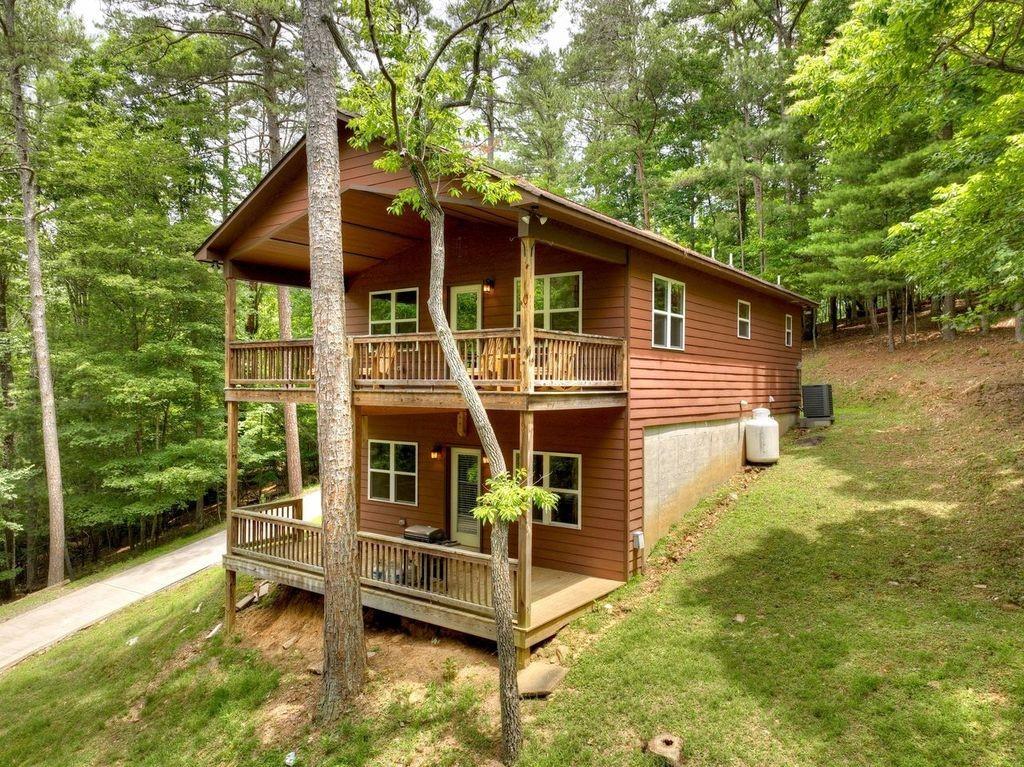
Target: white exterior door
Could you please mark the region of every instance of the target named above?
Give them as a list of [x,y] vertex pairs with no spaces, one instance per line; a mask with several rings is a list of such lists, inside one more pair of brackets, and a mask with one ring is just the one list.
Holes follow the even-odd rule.
[[451,449],[450,513],[451,517],[451,537],[460,544],[476,550],[480,549],[480,522],[472,515],[472,510],[477,504],[477,499],[480,493],[481,453],[478,449],[455,447]]

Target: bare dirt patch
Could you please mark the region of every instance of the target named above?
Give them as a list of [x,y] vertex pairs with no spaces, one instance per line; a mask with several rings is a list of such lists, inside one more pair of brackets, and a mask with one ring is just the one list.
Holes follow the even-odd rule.
[[[484,713],[497,715],[496,658],[492,649],[481,640],[367,610],[364,614],[368,683],[357,708],[363,716],[373,716],[398,698],[414,706],[422,701],[426,687],[453,678],[458,685],[470,685],[479,692]],[[279,688],[262,709],[256,733],[264,745],[294,741],[312,721],[322,678],[309,670],[322,668],[323,598],[319,595],[278,586],[266,599],[238,615],[237,628],[244,645],[258,649],[264,657],[283,672]]]

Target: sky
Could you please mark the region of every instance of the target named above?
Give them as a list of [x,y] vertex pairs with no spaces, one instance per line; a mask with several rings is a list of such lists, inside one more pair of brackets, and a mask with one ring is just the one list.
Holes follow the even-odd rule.
[[[559,50],[567,44],[570,35],[571,15],[566,2],[561,2],[553,17],[551,27],[543,37],[548,47],[554,50]],[[74,0],[72,7],[74,13],[83,19],[90,31],[96,30],[103,20],[103,0]]]

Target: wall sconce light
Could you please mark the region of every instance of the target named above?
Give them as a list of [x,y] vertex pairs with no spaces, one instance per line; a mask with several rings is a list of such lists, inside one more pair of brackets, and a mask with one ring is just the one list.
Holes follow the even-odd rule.
[[483,453],[482,458],[482,464],[485,466],[489,466],[489,459],[487,455]]
[[495,281],[493,277],[487,277],[483,282],[482,289],[484,293],[493,293],[495,286]]
[[431,450],[430,457],[435,460],[439,459],[443,454],[443,447],[440,443],[436,443]]

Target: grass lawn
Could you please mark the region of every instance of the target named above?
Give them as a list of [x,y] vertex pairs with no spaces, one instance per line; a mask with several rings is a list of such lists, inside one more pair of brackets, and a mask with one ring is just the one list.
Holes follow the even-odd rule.
[[[1002,408],[974,407],[943,377],[937,394],[935,368],[917,357],[871,371],[840,349],[808,358],[803,377],[837,382],[838,422],[817,445],[791,434],[778,466],[721,493],[692,512],[652,560],[651,577],[633,581],[613,596],[614,610],[595,610],[558,638],[574,657],[564,687],[548,702],[529,702],[526,765],[656,765],[638,744],[663,729],[681,736],[690,765],[1019,765],[1024,763],[1024,524],[1024,435]],[[0,676],[0,765],[282,765],[287,751],[297,749],[299,765],[482,765],[495,756],[495,723],[487,691],[453,664],[414,701],[392,681],[372,680],[374,703],[325,733],[302,724],[281,743],[263,738],[268,712],[316,695],[301,658],[290,665],[230,638],[204,636],[220,618],[220,573],[214,570],[138,605]],[[964,366],[966,351],[935,364]]]
[[693,765],[1019,765],[1024,763],[1024,581],[1024,442],[1020,429],[962,408],[956,397],[935,398],[926,393],[927,365],[903,375],[895,364],[890,385],[869,389],[860,381],[836,376],[825,353],[809,360],[804,380],[837,380],[838,421],[819,446],[788,439],[782,460],[736,500],[691,556],[673,569],[657,593],[642,600],[625,588],[620,596],[629,614],[619,620],[593,617],[574,630],[578,641],[587,642],[589,632],[602,632],[601,640],[574,665],[563,693],[538,711],[533,742],[524,763],[530,765],[643,765],[657,762],[637,751],[638,743],[663,730],[680,735]]

